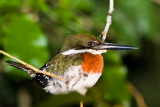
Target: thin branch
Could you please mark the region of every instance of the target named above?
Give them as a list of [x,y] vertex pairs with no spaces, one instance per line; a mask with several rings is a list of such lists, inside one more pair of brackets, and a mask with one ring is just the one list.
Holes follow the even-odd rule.
[[153,2],[158,4],[159,6],[160,4],[160,0],[152,0]]
[[132,83],[128,83],[127,87],[128,89],[128,90],[135,99],[137,103],[137,106],[140,107],[148,107],[144,100],[144,99],[140,92],[136,89]]
[[104,30],[101,34],[102,38],[103,43],[104,42],[107,36],[108,31],[110,26],[112,22],[112,14],[114,10],[114,0],[110,0],[109,7],[108,16],[106,18],[106,25]]
[[83,107],[83,101],[81,99],[80,103],[80,107]]
[[1,53],[19,62],[27,67],[31,69],[35,72],[37,73],[41,73],[48,76],[55,78],[64,82],[66,81],[62,78],[49,72],[46,72],[38,69],[29,64],[28,64],[25,62],[7,53],[1,50],[0,49],[0,53]]

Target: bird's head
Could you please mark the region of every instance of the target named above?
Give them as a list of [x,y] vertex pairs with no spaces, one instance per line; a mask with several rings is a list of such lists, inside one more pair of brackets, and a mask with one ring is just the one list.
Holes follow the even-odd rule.
[[122,50],[137,49],[136,47],[126,46],[128,45],[122,45],[110,43],[105,43],[103,42],[99,39],[91,35],[87,34],[78,34],[74,35],[70,35],[66,38],[62,47],[60,51],[63,55],[67,55],[76,54],[83,53],[100,54],[104,53],[108,50]]

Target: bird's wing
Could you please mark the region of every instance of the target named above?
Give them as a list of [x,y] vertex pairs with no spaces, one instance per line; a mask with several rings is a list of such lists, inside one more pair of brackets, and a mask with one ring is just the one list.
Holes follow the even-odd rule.
[[81,64],[83,60],[82,55],[79,54],[75,55],[67,55],[57,54],[55,57],[50,59],[45,65],[40,68],[42,70],[53,73],[57,75],[62,75],[68,67],[72,66],[76,66]]

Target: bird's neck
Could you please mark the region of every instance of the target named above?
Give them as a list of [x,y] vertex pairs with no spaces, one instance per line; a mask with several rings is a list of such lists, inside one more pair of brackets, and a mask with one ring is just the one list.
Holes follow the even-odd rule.
[[91,73],[91,72],[94,73],[102,73],[104,65],[104,63],[102,55],[98,54],[93,55],[95,54],[85,53],[84,52],[83,57],[84,61],[83,61],[81,65],[82,65],[82,68],[84,72]]

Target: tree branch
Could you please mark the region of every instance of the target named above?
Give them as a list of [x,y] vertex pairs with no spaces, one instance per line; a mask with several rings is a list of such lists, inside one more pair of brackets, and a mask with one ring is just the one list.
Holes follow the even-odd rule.
[[81,99],[80,103],[80,107],[83,107],[83,101]]
[[128,90],[135,99],[138,107],[148,107],[144,100],[144,99],[140,92],[136,89],[132,83],[128,83],[127,86],[127,88]]
[[112,14],[114,10],[114,0],[110,0],[109,4],[109,8],[108,15],[106,18],[106,23],[104,31],[101,33],[102,39],[103,43],[104,42],[107,36],[108,31],[110,26],[112,22]]
[[55,78],[64,82],[66,81],[62,78],[56,75],[55,75],[52,73],[40,70],[35,67],[31,66],[33,65],[28,64],[25,62],[7,53],[2,50],[0,50],[0,54],[1,52],[2,54],[7,56],[19,62],[27,67],[31,69],[36,73],[41,73],[48,76]]

